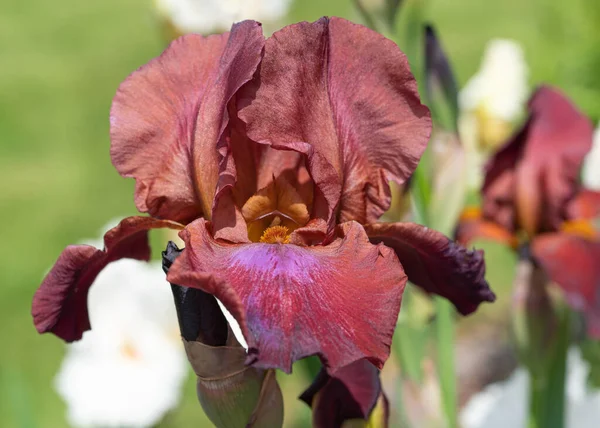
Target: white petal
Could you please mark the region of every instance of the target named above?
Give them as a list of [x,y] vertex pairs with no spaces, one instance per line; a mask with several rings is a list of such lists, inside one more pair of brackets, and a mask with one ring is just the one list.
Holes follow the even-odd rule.
[[262,22],[275,21],[285,17],[292,0],[156,0],[156,7],[172,21],[175,26],[184,33],[195,32],[206,34],[228,31],[233,23],[247,19],[252,19]]
[[467,83],[459,95],[460,110],[469,111],[484,107],[491,116],[510,122],[516,121],[521,113],[528,94],[528,71],[521,46],[516,41],[501,39],[493,39],[487,44],[482,63],[480,69]]
[[593,143],[592,148],[585,158],[582,169],[582,181],[585,187],[594,190],[600,191],[600,122],[594,133]]

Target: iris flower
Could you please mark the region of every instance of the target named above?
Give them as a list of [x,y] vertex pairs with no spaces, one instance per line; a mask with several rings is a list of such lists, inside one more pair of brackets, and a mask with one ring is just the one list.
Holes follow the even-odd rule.
[[173,42],[162,55],[132,73],[119,87],[110,111],[111,161],[122,176],[135,178],[135,204],[147,216],[128,217],[106,234],[104,251],[86,246],[67,246],[37,292],[33,302],[33,319],[39,332],[52,332],[67,341],[78,340],[90,326],[86,303],[88,290],[94,278],[109,262],[125,257],[149,259],[147,230],[164,227],[179,230],[186,247],[167,272],[169,283],[200,289],[217,297],[237,320],[248,345],[247,363],[261,369],[278,368],[289,372],[294,361],[310,355],[319,355],[330,373],[364,358],[380,369],[387,358],[406,280],[451,300],[463,315],[474,311],[482,301],[495,300],[484,278],[485,267],[481,251],[469,251],[440,233],[414,223],[376,223],[390,205],[389,180],[402,184],[414,171],[430,137],[431,123],[428,109],[421,104],[405,55],[390,41],[373,31],[339,18],[323,18],[318,21],[287,26],[265,41],[259,22],[245,21],[234,25],[229,33],[211,36],[187,35]]
[[543,85],[533,95],[528,103],[529,117],[520,131],[494,155],[487,166],[485,181],[482,190],[483,210],[466,210],[457,234],[462,242],[468,242],[478,237],[499,241],[516,248],[523,245],[529,248],[531,255],[552,281],[560,286],[569,305],[586,315],[588,331],[592,336],[600,337],[600,288],[598,282],[600,275],[600,237],[593,221],[600,213],[600,193],[584,188],[578,179],[582,163],[592,144],[593,125],[560,91]]

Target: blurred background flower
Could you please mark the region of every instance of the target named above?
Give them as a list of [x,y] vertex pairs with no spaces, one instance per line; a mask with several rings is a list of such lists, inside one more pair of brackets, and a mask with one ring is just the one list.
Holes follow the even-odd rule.
[[593,143],[592,148],[585,158],[582,170],[582,177],[581,177],[583,185],[588,188],[596,191],[600,190],[600,123],[599,123],[594,133]]
[[492,152],[504,143],[510,137],[522,115],[529,92],[528,81],[528,70],[522,47],[516,41],[504,39],[492,39],[486,46],[480,68],[476,74],[470,78],[459,94],[460,115],[459,120],[459,130],[461,141],[466,150],[469,175],[468,184],[471,189],[478,189],[482,183],[482,168]]
[[159,14],[166,22],[169,28],[177,35],[192,33],[211,34],[229,31],[232,23],[247,19],[252,19],[261,22],[264,27],[272,31],[281,24],[289,9],[292,0],[154,0]]
[[[98,275],[88,295],[89,315],[93,329],[85,332],[82,339],[67,346],[67,352],[55,381],[56,389],[67,404],[67,418],[71,425],[77,427],[150,427],[160,421],[166,413],[176,407],[180,400],[182,385],[188,371],[188,365],[181,341],[170,286],[165,279],[159,262],[148,263],[130,259],[123,259],[111,264]],[[102,245],[102,241],[91,243]]]

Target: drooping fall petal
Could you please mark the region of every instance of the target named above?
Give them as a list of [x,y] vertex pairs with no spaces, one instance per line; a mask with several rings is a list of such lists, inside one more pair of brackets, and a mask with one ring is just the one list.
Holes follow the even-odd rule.
[[563,95],[555,89],[543,85],[534,94],[528,103],[529,119],[521,131],[490,162],[484,187],[486,215],[495,216],[494,206],[489,204],[494,201],[511,201],[514,205],[517,220],[522,228],[531,236],[540,231],[557,230],[563,218],[565,206],[578,190],[578,176],[581,165],[586,154],[591,148],[593,132],[592,123]]
[[[248,136],[255,141],[292,149],[300,143],[308,144],[333,167],[342,186],[338,222],[353,220],[363,223],[376,220],[390,205],[389,179],[402,184],[414,171],[429,138],[431,125],[428,109],[420,103],[416,84],[405,56],[392,41],[367,28],[339,18],[323,18],[313,23],[301,23],[289,26],[274,34],[266,43],[264,56],[257,79],[242,89],[240,96],[240,117],[247,125]],[[318,171],[309,168],[314,182],[319,185]]]
[[257,244],[234,245],[214,240],[209,233],[210,224],[201,219],[189,225],[180,235],[186,244],[185,250],[172,266],[168,274],[169,282],[201,289],[216,296],[227,308],[239,323],[249,346],[249,361],[259,368],[278,368],[290,372],[293,361],[318,353],[332,371],[364,357],[380,368],[388,356],[406,277],[393,251],[381,245],[371,245],[360,224],[349,222],[339,227],[339,238],[327,246],[302,247],[290,244]]
[[451,240],[439,232],[430,229],[424,226],[412,223],[378,223],[364,226],[371,242],[384,244],[395,251],[410,281],[427,291],[449,299],[463,315],[471,314],[484,301],[493,302],[496,298],[485,279],[485,266],[482,250],[469,250]]
[[[172,288],[181,331],[187,356],[197,376],[197,394],[200,404],[211,421],[218,427],[232,427],[236,426],[274,428],[281,427],[283,423],[283,398],[273,370],[266,371],[245,365],[246,352],[236,340],[214,296],[198,289],[172,284]],[[168,272],[174,261],[181,253],[173,243],[169,243],[163,255],[163,269]]]
[[88,245],[71,245],[65,249],[36,292],[33,299],[32,312],[36,329],[41,333],[51,332],[68,342],[80,339],[84,331],[90,329],[87,305],[87,296],[90,287],[101,270],[108,264],[122,258],[132,258],[140,260],[148,260],[150,256],[150,248],[148,243],[147,230],[155,228],[183,229],[183,225],[165,220],[159,220],[149,217],[130,217],[121,221],[118,226],[108,231],[104,237],[105,250],[100,250]]
[[252,77],[259,63],[264,41],[260,25],[252,20],[233,25],[231,32],[206,38],[199,35],[187,35],[176,40],[161,55],[130,75],[119,87],[111,109],[111,155],[113,163],[122,176],[136,178],[136,205],[140,211],[147,212],[156,217],[188,222],[203,215],[210,218],[213,198],[217,183],[219,162],[217,147],[228,121],[227,104],[238,89]]
[[549,278],[563,290],[567,303],[576,310],[583,312],[586,317],[588,333],[596,339],[600,338],[600,242],[586,239],[565,233],[552,233],[538,236],[531,242],[531,250],[534,257],[546,271]]
[[[309,405],[313,412],[313,426],[317,428],[339,428],[343,426],[344,422],[355,419],[369,419],[379,399],[383,396],[379,374],[379,370],[368,361],[363,359],[341,368],[331,375],[323,368],[313,383],[299,398]],[[380,421],[375,421],[374,427],[387,427],[387,418],[383,414]]]

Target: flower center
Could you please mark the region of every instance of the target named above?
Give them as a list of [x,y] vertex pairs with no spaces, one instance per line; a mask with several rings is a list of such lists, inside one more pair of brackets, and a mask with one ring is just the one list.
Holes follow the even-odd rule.
[[274,244],[285,244],[289,243],[290,239],[289,231],[287,227],[283,226],[276,225],[267,228],[263,233],[261,237],[259,242],[263,243]]
[[121,354],[127,359],[132,360],[138,360],[142,357],[141,356],[132,343],[128,340],[127,340],[121,345],[120,350]]
[[248,226],[248,235],[250,240],[254,242],[284,244],[289,242],[291,233],[298,228],[304,226],[309,220],[308,200],[284,177],[280,176],[268,185],[260,190],[253,196],[248,199],[242,208],[242,214]]

